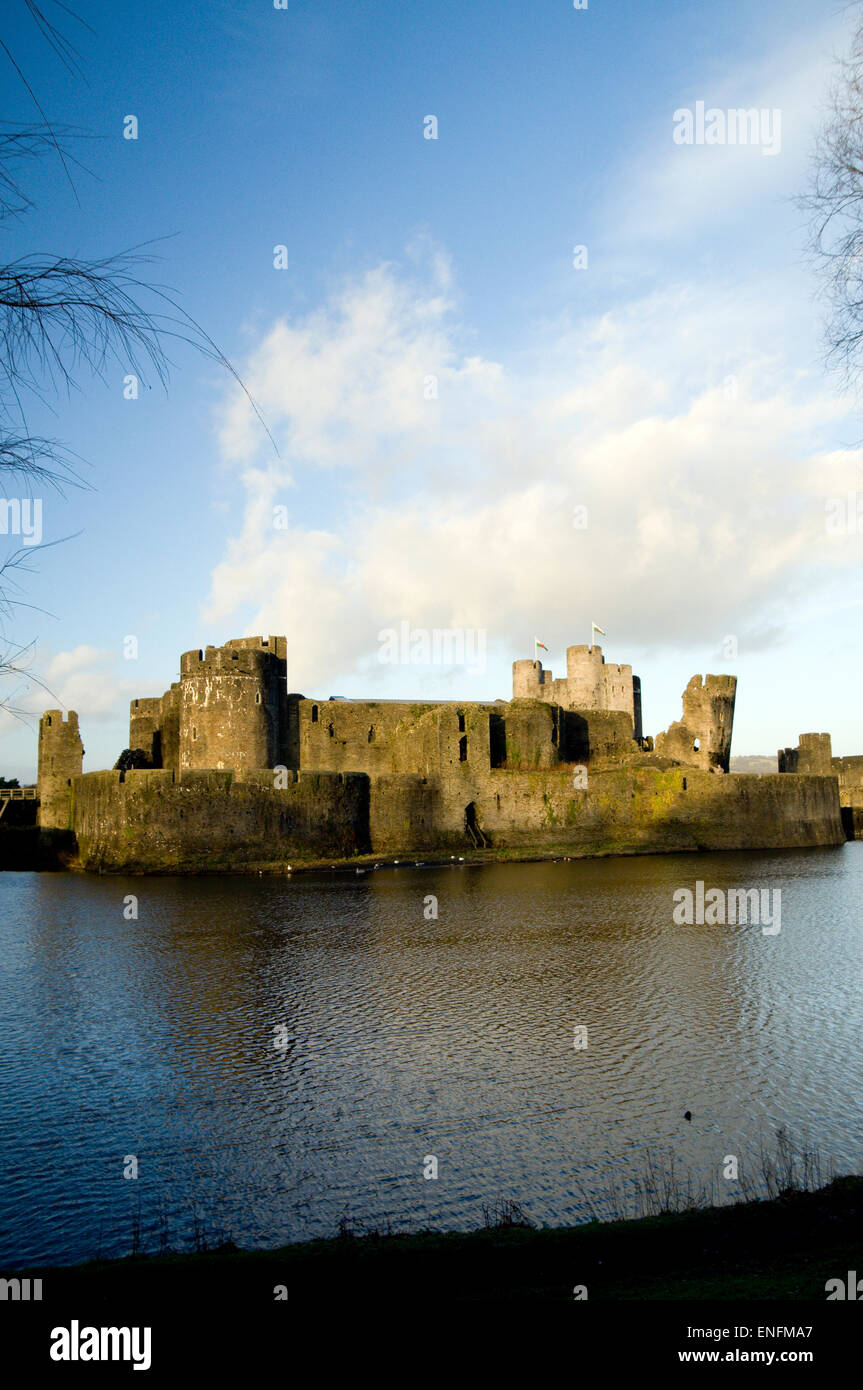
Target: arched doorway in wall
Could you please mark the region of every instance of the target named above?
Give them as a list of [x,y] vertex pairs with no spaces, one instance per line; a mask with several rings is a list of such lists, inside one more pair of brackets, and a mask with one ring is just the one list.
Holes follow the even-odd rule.
[[479,824],[476,803],[471,801],[465,808],[464,825],[466,836],[475,848],[482,848],[487,847],[488,842]]

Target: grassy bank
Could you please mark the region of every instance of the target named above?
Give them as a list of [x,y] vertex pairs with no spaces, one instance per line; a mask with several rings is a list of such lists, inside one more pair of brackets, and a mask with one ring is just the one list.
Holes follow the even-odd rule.
[[353,1234],[248,1253],[229,1246],[194,1254],[160,1255],[28,1271],[43,1280],[44,1298],[66,1304],[73,1297],[85,1300],[87,1308],[118,1301],[165,1306],[192,1299],[261,1307],[262,1300],[273,1301],[275,1286],[285,1285],[290,1300],[331,1301],[406,1300],[449,1301],[476,1300],[573,1301],[575,1285],[586,1286],[588,1300],[800,1300],[824,1303],[827,1279],[845,1279],[849,1270],[863,1270],[863,1177],[840,1178],[814,1192],[789,1191],[771,1199],[625,1221],[597,1222],[570,1228],[538,1228],[522,1224],[518,1207],[503,1205],[485,1228],[471,1233]]

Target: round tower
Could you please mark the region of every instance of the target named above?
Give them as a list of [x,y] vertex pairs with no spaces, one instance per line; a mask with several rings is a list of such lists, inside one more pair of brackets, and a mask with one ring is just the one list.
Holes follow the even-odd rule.
[[604,662],[602,648],[597,646],[576,645],[566,648],[567,666],[568,700],[571,709],[598,710],[607,708],[604,674]]
[[524,659],[513,662],[513,699],[542,699],[542,688],[546,681],[551,681],[551,672],[544,672],[540,661]]
[[238,638],[222,646],[182,654],[179,711],[179,769],[225,769],[244,770],[269,768],[281,761],[282,741],[285,735],[287,701],[285,638]]

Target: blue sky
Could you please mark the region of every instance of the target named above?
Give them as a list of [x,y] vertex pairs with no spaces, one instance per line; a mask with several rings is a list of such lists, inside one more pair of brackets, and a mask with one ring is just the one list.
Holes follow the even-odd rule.
[[[256,631],[287,634],[290,688],[312,695],[508,697],[511,662],[545,641],[554,673],[562,673],[565,647],[602,625],[607,658],[631,663],[643,679],[646,731],[656,733],[680,715],[680,692],[696,670],[739,674],[734,752],[772,752],[806,730],[831,729],[836,753],[863,752],[858,706],[861,535],[825,533],[825,503],[862,486],[859,407],[822,368],[820,291],[803,254],[805,218],[792,199],[802,190],[836,55],[844,49],[857,7],[786,0],[724,4],[591,0],[585,12],[562,0],[432,3],[291,0],[285,12],[261,0],[123,7],[78,0],[91,31],[61,21],[80,51],[84,79],[66,73],[17,0],[9,0],[0,30],[52,120],[81,128],[73,192],[57,160],[48,156],[27,172],[36,210],[2,230],[6,259],[36,251],[96,257],[152,242],[150,277],[167,285],[237,366],[272,430],[278,455],[224,372],[180,343],[167,394],[155,383],[125,400],[120,361],[72,395],[26,402],[31,431],[59,437],[83,459],[88,489],[43,494],[44,541],[72,538],[35,556],[23,597],[38,609],[17,609],[6,635],[35,645],[31,666],[57,697],[17,680],[4,691],[32,713],[57,703],[79,710],[89,769],[111,765],[127,741],[129,698],[160,693],[178,673],[180,651]],[[486,670],[380,664],[379,633],[405,619],[416,629],[465,628],[486,634]],[[674,144],[674,111],[706,105],[782,112],[779,149]],[[0,716],[0,771],[30,779],[35,773],[35,729]],[[7,64],[2,84],[4,120],[32,121],[31,99]],[[138,140],[122,138],[126,115],[138,116]],[[275,246],[288,246],[288,269],[274,268]],[[426,116],[438,118],[437,140],[423,138]],[[126,636],[138,638],[138,658],[123,658]],[[575,245],[587,247],[587,267],[573,267]],[[587,527],[573,526],[575,506],[587,507]]]

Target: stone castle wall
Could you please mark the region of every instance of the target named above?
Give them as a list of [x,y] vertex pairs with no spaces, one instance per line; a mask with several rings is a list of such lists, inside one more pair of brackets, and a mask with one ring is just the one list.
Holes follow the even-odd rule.
[[161,710],[158,747],[160,754],[158,761],[154,761],[154,766],[172,770],[176,772],[180,770],[180,683],[176,681],[160,699]]
[[249,870],[367,854],[469,853],[475,848],[557,851],[573,854],[632,853],[834,845],[844,841],[836,780],[802,775],[717,777],[697,769],[615,768],[590,774],[587,787],[576,786],[570,767],[518,772],[487,770],[460,763],[436,780],[413,774],[288,773],[288,786],[276,791],[271,769],[244,773],[186,772],[177,779],[167,770],[83,774],[71,782],[68,818],[77,836],[81,866],[103,872],[185,872]]
[[625,711],[588,711],[583,714],[534,700],[488,703],[414,704],[408,702],[314,701],[291,696],[298,731],[299,768],[335,771],[367,771],[372,777],[384,773],[415,773],[430,777],[463,762],[512,771],[554,767],[561,763],[586,763],[605,759],[636,760],[641,752],[633,740],[630,716]]
[[840,792],[856,790],[863,790],[863,756],[849,756],[845,757],[831,757],[830,762],[831,771],[839,777]]
[[344,858],[369,851],[369,779],[360,775],[287,773],[285,788],[275,789],[273,772],[269,769],[241,773],[185,771],[176,780],[171,770],[85,773],[72,781],[70,819],[77,836],[80,866],[100,872],[198,872],[267,867],[297,859]]

